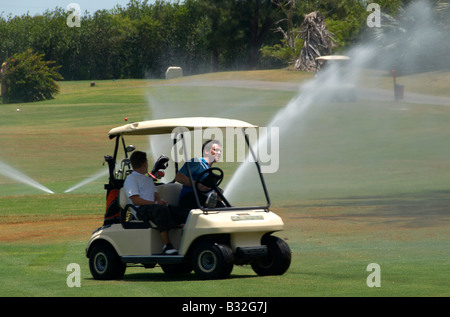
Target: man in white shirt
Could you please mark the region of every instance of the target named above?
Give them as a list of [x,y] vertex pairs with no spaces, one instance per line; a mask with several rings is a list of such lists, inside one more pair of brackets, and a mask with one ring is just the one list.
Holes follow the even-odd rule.
[[145,152],[136,151],[130,156],[133,172],[125,179],[124,187],[127,195],[131,203],[138,208],[138,213],[146,220],[150,220],[157,225],[164,245],[162,254],[171,255],[178,253],[173,247],[169,240],[168,230],[176,226],[185,222],[189,211],[182,209],[177,209],[169,205],[166,201],[162,200],[152,179],[148,175],[148,160]]

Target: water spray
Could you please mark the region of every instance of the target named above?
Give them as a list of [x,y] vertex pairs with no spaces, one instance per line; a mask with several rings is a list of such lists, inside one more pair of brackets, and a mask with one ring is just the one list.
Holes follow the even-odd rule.
[[9,178],[20,182],[48,193],[53,194],[55,193],[43,185],[32,179],[28,176],[21,172],[4,163],[0,162],[0,174],[5,176]]
[[69,193],[81,187],[98,179],[107,175],[108,175],[108,170],[106,169],[102,169],[102,170],[89,177],[76,185],[66,190],[65,193]]
[[[429,5],[426,1],[417,1],[405,8],[405,16],[416,23],[402,26],[401,32],[383,32],[381,38],[385,41],[385,45],[380,45],[380,41],[375,41],[373,36],[368,36],[382,28],[369,28],[366,40],[351,48],[347,53],[351,60],[348,65],[348,73],[343,77],[337,76],[338,70],[330,68],[301,87],[301,91],[268,122],[268,127],[275,126],[280,127],[280,140],[286,144],[280,145],[280,149],[288,143],[294,145],[302,132],[303,126],[307,124],[306,115],[313,111],[320,111],[321,103],[326,106],[333,103],[326,87],[338,87],[344,83],[354,84],[359,82],[361,68],[392,70],[401,57],[403,69],[410,70],[418,69],[416,65],[420,65],[423,56],[430,51],[430,47],[436,48],[436,52],[441,52],[447,45],[447,35],[438,28]],[[230,181],[225,189],[225,196],[239,195],[239,183],[244,183],[248,176],[246,167],[250,164],[241,164],[234,176]],[[403,98],[403,90],[399,90],[398,84],[394,81],[395,96],[397,100]],[[403,43],[395,47],[395,51],[387,51],[383,50],[388,47],[388,43]],[[258,151],[258,146],[268,141],[261,135],[253,150]],[[294,182],[295,172],[284,176]],[[448,54],[441,54],[441,59],[448,61]],[[290,163],[298,169],[298,160]],[[282,160],[289,160],[289,157],[283,156]],[[247,189],[244,194],[249,194]],[[416,39],[406,41],[405,39]],[[295,138],[290,137],[295,134]]]

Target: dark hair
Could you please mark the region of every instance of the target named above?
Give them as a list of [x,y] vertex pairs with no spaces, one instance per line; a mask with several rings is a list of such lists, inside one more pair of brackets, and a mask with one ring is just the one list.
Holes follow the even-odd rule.
[[211,140],[207,140],[202,146],[202,156],[204,156],[205,150],[206,150],[210,151],[212,147],[213,144],[218,144],[220,147],[221,143],[217,140],[213,139],[209,139]]
[[133,169],[137,169],[141,167],[147,160],[147,156],[145,152],[140,151],[136,151],[131,154],[130,159]]

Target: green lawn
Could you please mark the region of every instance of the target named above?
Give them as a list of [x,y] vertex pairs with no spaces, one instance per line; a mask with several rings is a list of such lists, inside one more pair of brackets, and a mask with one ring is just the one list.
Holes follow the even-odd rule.
[[[445,145],[450,136],[450,107],[359,100],[355,103],[314,103],[281,140],[279,172],[266,175],[274,211],[278,212],[286,223],[286,230],[277,234],[288,241],[293,253],[292,265],[286,275],[274,277],[259,277],[248,267],[235,266],[230,279],[215,281],[197,281],[193,275],[186,277],[168,277],[159,269],[128,268],[123,281],[99,282],[91,278],[84,251],[91,232],[101,225],[104,211],[104,176],[68,194],[64,191],[104,169],[102,156],[112,153],[114,143],[107,138],[108,129],[124,124],[125,116],[131,121],[178,116],[217,116],[241,119],[263,126],[295,96],[295,92],[238,88],[163,86],[164,81],[142,80],[96,81],[96,87],[89,87],[89,82],[60,82],[62,92],[55,100],[29,104],[1,105],[1,148],[0,161],[27,175],[56,193],[51,195],[0,174],[0,296],[288,296],[449,296],[450,182],[450,149]],[[295,74],[284,75],[282,70],[263,74],[259,72],[214,74],[212,78],[292,81]],[[81,288],[69,288],[65,282],[69,274],[66,269],[71,262],[81,264]],[[381,288],[369,288],[366,283],[369,263],[378,263],[381,268]],[[142,150],[149,151],[149,140],[144,137],[128,140]],[[252,187],[245,184],[247,196],[251,196]],[[175,81],[202,80],[198,76]],[[225,172],[233,170],[223,163]]]

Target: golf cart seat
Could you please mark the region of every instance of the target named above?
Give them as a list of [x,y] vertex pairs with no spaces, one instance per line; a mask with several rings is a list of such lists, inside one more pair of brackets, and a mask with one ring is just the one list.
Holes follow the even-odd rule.
[[[174,206],[178,206],[179,200],[179,196],[181,191],[182,185],[178,183],[170,183],[157,186],[158,192],[163,200],[167,201],[170,205]],[[130,204],[129,200],[124,187],[119,190],[119,205],[122,211],[125,215],[124,219],[128,222],[132,221],[135,222],[143,222],[141,218],[138,214],[136,209],[134,205]],[[157,230],[157,226],[151,221],[149,221],[151,227]]]
[[179,199],[182,186],[180,183],[166,183],[168,184],[164,184],[157,186],[157,190],[162,199],[168,202],[170,205],[174,206],[178,206],[179,204]]
[[119,191],[119,205],[122,211],[123,210],[125,212],[130,211],[130,213],[136,218],[134,219],[138,219],[136,211],[130,203],[128,198],[124,187],[122,187]]
[[[130,203],[128,198],[124,186],[119,191],[119,204],[121,211],[124,215],[121,219],[125,219],[123,224],[125,228],[135,228],[135,226],[145,228],[151,227],[152,228],[157,229],[157,226],[152,221],[144,222],[137,212],[136,207]],[[124,225],[126,224],[131,224],[136,226]]]

